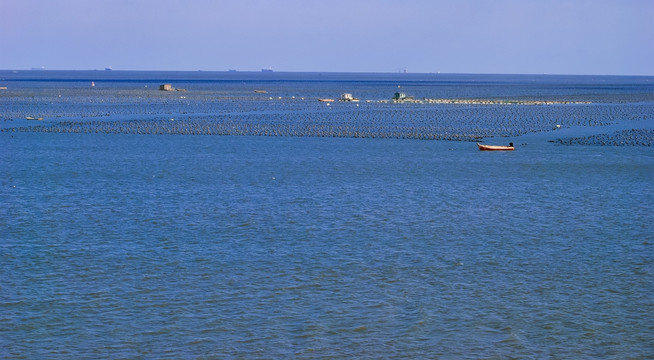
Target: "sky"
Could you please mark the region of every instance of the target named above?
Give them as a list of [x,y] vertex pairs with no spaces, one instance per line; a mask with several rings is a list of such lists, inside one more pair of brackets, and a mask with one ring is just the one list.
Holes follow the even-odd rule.
[[0,0],[0,69],[27,69],[43,67],[52,70],[79,70],[102,69],[109,66],[116,70],[152,70],[259,71],[264,67],[277,71],[342,72],[392,72],[433,73],[567,74],[628,75],[654,75],[654,0],[349,0],[40,0]]

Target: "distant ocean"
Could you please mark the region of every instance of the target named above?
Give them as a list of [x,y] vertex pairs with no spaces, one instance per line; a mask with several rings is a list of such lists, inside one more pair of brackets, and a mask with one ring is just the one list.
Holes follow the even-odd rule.
[[[522,75],[93,71],[2,71],[0,78],[0,130],[0,359],[162,358],[201,359],[262,358],[543,359],[654,359],[654,77]],[[481,152],[475,143],[501,145],[515,143],[515,152]],[[360,101],[338,101],[342,93],[350,93]],[[414,100],[391,101],[397,92]],[[159,91],[162,84],[170,84],[174,91]]]

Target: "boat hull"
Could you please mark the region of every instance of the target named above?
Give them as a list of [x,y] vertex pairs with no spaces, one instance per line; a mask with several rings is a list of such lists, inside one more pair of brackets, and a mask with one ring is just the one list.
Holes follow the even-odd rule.
[[480,151],[512,151],[515,149],[514,146],[506,146],[488,145],[484,145],[477,143],[477,145]]

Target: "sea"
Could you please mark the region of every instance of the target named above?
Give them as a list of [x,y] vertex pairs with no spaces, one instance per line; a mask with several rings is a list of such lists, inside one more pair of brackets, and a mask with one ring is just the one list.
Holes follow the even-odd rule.
[[[0,116],[0,359],[653,359],[654,350],[654,76],[618,76],[231,72],[209,72],[2,70],[0,76]],[[477,143],[503,145],[513,142],[515,151],[479,152]],[[340,94],[351,93],[359,102],[338,101]],[[391,101],[396,91],[414,100]],[[171,84],[173,91],[159,91],[162,84]]]

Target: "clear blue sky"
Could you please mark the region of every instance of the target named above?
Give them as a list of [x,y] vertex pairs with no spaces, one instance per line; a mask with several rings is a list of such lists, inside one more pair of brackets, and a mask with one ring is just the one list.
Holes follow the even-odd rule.
[[27,69],[35,67],[50,69],[102,69],[108,65],[117,70],[253,70],[271,67],[276,71],[396,72],[405,68],[410,72],[489,73],[654,75],[654,0],[397,0],[327,0],[32,0],[0,0],[0,69]]

